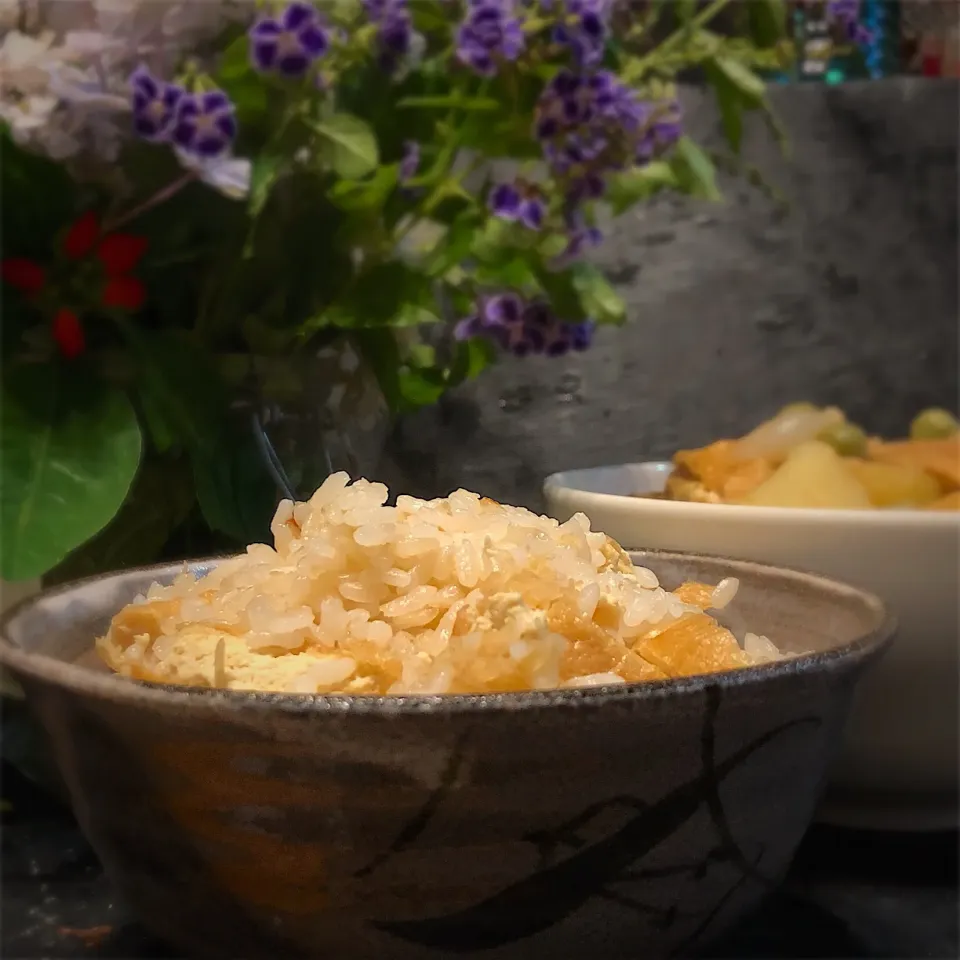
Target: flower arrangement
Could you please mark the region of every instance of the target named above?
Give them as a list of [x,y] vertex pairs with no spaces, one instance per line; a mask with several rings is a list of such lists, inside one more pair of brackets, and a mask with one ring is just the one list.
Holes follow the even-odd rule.
[[[360,0],[294,2],[89,0],[50,4],[0,0],[0,102],[3,209],[2,575],[8,579],[74,575],[261,538],[279,495],[259,417],[264,408],[318,395],[359,417],[369,374],[394,413],[431,403],[502,355],[556,357],[589,348],[598,325],[622,323],[625,306],[588,255],[603,239],[602,222],[665,190],[718,199],[715,162],[737,164],[744,114],[769,114],[761,74],[782,68],[788,48],[782,0]],[[675,81],[693,68],[713,86],[730,151],[714,157],[685,135]],[[726,7],[738,26],[722,35],[710,28]],[[200,529],[221,539],[190,539]]]

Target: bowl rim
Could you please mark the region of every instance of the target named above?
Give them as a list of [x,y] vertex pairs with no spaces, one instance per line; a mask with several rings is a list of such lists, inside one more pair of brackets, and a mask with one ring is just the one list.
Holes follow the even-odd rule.
[[813,673],[839,666],[851,669],[879,655],[891,641],[898,625],[895,615],[877,595],[838,580],[796,569],[699,553],[650,549],[629,551],[632,558],[660,558],[666,561],[703,560],[738,571],[774,576],[859,602],[874,615],[875,626],[853,641],[834,648],[756,666],[688,677],[581,688],[562,688],[501,693],[366,696],[354,694],[306,694],[220,689],[136,681],[19,648],[9,637],[10,624],[45,600],[103,581],[154,573],[158,577],[208,566],[230,558],[225,555],[190,561],[140,566],[71,581],[21,600],[0,616],[0,666],[35,681],[65,689],[72,693],[125,704],[153,705],[207,712],[310,714],[372,714],[384,716],[430,713],[434,714],[504,712],[630,702],[702,692],[706,687],[751,688],[789,675]]
[[546,477],[542,485],[543,496],[562,500],[572,494],[593,499],[600,505],[610,508],[626,509],[633,512],[659,511],[663,513],[678,515],[692,511],[699,515],[696,519],[728,522],[765,520],[789,525],[834,524],[840,523],[861,526],[907,526],[924,529],[960,529],[960,512],[901,508],[879,509],[822,508],[759,506],[736,504],[719,504],[655,499],[648,497],[592,491],[572,485],[569,481],[577,476],[602,470],[616,470],[625,468],[662,470],[671,461],[649,460],[558,471]]

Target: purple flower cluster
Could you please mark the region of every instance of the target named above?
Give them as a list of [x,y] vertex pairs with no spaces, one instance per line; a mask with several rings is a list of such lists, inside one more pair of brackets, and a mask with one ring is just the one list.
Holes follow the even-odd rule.
[[364,6],[370,20],[377,25],[377,40],[379,47],[381,64],[385,69],[392,70],[410,53],[412,39],[414,34],[411,16],[407,6],[407,0],[363,0]]
[[495,75],[498,61],[515,61],[524,50],[525,44],[521,21],[515,14],[512,0],[468,0],[468,13],[458,30],[456,47],[458,59],[483,77]]
[[843,33],[848,42],[860,45],[868,44],[872,38],[872,34],[860,21],[861,0],[828,0],[826,7],[826,14],[827,20],[838,26]]
[[585,67],[595,67],[603,59],[608,35],[608,26],[611,4],[610,0],[566,0],[565,9],[561,14],[561,20],[553,30],[553,38],[555,42],[570,48],[578,65]]
[[218,90],[192,94],[180,87],[157,79],[145,67],[140,67],[131,76],[133,124],[135,132],[145,140],[157,143],[170,143],[187,152],[203,158],[218,158],[229,152],[237,133],[237,127],[234,106],[226,94]]
[[279,17],[267,17],[259,19],[249,30],[251,61],[255,68],[263,72],[275,72],[287,77],[294,78],[303,76],[314,62],[326,54],[330,46],[330,34],[321,21],[317,10],[308,2],[293,2],[288,5]]
[[681,133],[679,103],[653,103],[641,100],[635,91],[619,81],[615,74],[603,70],[583,75],[561,70],[545,88],[537,106],[535,134],[542,144],[545,156],[555,175],[566,182],[568,190],[567,201],[572,205],[602,196],[606,174],[646,162],[676,142]]
[[506,220],[521,223],[530,229],[539,230],[542,226],[546,211],[546,206],[541,195],[534,187],[519,182],[511,184],[499,184],[492,189],[488,198],[488,207],[494,215]]
[[588,348],[592,340],[595,324],[589,320],[574,324],[564,322],[556,318],[543,301],[536,300],[525,303],[516,294],[501,294],[483,298],[480,302],[476,314],[460,322],[453,333],[458,340],[485,337],[519,357],[532,355],[563,356],[572,350],[582,351]]

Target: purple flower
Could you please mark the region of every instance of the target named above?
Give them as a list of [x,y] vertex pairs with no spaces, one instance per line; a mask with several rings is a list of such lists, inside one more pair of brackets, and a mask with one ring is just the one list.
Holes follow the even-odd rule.
[[180,100],[170,138],[179,148],[202,157],[213,158],[222,156],[229,152],[237,131],[234,106],[226,94],[219,90],[196,94],[184,94]]
[[133,126],[138,136],[150,142],[163,142],[169,139],[170,130],[174,122],[178,105],[186,93],[181,87],[158,80],[144,67],[140,67],[131,75]]
[[655,155],[673,144],[680,135],[680,113],[678,104],[658,105],[641,100],[635,91],[622,83],[609,70],[582,75],[562,70],[544,89],[536,107],[535,133],[542,143],[544,155],[554,174],[565,182],[567,200],[574,204],[603,196],[605,175],[639,163],[646,163]]
[[585,222],[578,210],[574,209],[567,217],[567,245],[563,251],[554,261],[552,265],[553,269],[563,269],[572,263],[580,259],[590,250],[600,245],[603,240],[603,234],[599,229]]
[[399,163],[398,175],[398,179],[401,184],[407,183],[416,176],[421,160],[420,145],[415,141],[406,141],[403,146],[403,154]]
[[289,77],[298,77],[306,73],[311,64],[326,53],[330,45],[330,37],[313,6],[305,2],[292,2],[284,11],[279,18],[267,17],[256,22],[249,30],[251,60],[256,69],[265,72],[275,71]]
[[498,60],[515,61],[524,49],[525,43],[520,20],[515,16],[511,0],[472,0],[467,15],[457,33],[457,57],[465,64],[481,75],[490,76],[495,75]]
[[553,34],[554,41],[570,48],[578,65],[584,67],[596,66],[602,60],[607,42],[610,7],[610,0],[566,0],[565,15],[555,28]]
[[380,50],[380,61],[385,70],[394,70],[401,60],[409,53],[414,35],[411,16],[407,7],[407,0],[364,0],[364,6],[370,20],[378,25],[377,40]]
[[870,42],[873,34],[860,21],[861,4],[859,0],[828,0],[826,7],[826,18],[839,27],[847,41],[859,45],[863,45]]
[[536,300],[523,304],[515,294],[502,294],[481,300],[475,315],[460,322],[454,330],[455,338],[462,340],[485,336],[504,349],[519,357],[540,354],[559,357],[571,350],[584,350],[590,345],[594,325],[591,320],[572,325],[558,320],[544,301]]
[[545,204],[536,190],[524,184],[499,184],[489,193],[488,206],[493,214],[508,221],[519,222],[530,229],[537,230],[542,226],[546,211]]

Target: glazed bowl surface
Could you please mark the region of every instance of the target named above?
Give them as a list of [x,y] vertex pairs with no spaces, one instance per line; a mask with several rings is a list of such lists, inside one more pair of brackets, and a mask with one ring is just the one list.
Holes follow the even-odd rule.
[[960,753],[958,699],[960,679],[960,514],[917,510],[827,510],[703,504],[637,497],[630,494],[661,492],[673,465],[657,461],[568,471],[548,477],[543,487],[550,514],[562,520],[579,511],[625,547],[692,551],[810,570],[851,583],[880,596],[898,619],[899,629],[890,653],[862,684],[819,818],[840,825],[875,829],[938,830],[958,827]]
[[726,623],[769,635],[782,649],[806,654],[742,671],[654,683],[500,695],[377,698],[227,692],[144,684],[117,677],[93,666],[90,647],[116,611],[155,580],[172,580],[180,565],[129,571],[77,583],[32,599],[8,614],[0,631],[0,660],[20,681],[49,735],[81,825],[123,896],[157,934],[198,957],[442,958],[457,955],[497,958],[655,958],[693,951],[742,916],[782,877],[811,818],[861,670],[885,647],[893,626],[880,600],[864,592],[813,576],[748,563],[666,553],[639,553],[634,560],[653,569],[669,589],[690,578],[712,581],[735,575],[742,584]]

